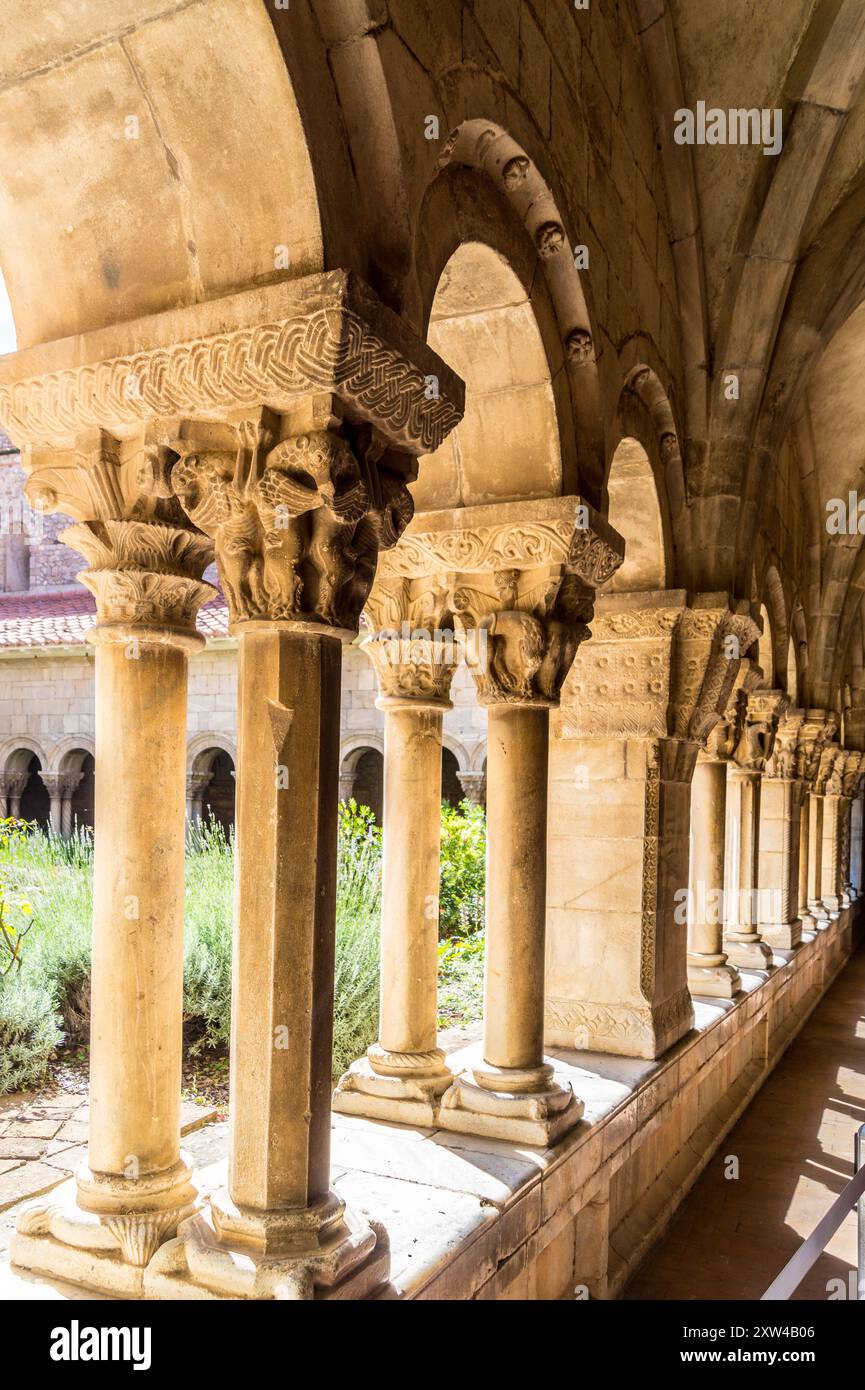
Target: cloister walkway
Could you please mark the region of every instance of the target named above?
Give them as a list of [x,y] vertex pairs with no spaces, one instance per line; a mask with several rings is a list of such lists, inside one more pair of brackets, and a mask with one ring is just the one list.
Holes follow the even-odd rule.
[[[749,1300],[759,1298],[804,1238],[808,1236],[852,1175],[854,1132],[865,1120],[865,948],[859,948],[743,1116],[724,1141],[672,1221],[667,1235],[655,1246],[622,1296],[630,1300],[685,1299]],[[856,1259],[856,1222],[852,1212],[796,1293],[796,1299],[826,1300],[828,1281],[842,1279],[849,1290]],[[738,1180],[725,1177],[731,1156],[739,1160]]]

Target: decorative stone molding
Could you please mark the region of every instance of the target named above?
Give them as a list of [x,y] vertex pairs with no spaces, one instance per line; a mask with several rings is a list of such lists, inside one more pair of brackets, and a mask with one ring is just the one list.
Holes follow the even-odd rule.
[[408,579],[414,580],[448,576],[447,589],[453,602],[465,590],[465,608],[456,603],[457,611],[471,611],[476,607],[489,613],[502,606],[500,597],[490,583],[486,608],[480,591],[472,591],[469,586],[479,575],[504,575],[506,585],[513,574],[529,574],[537,584],[537,575],[547,567],[566,570],[593,589],[610,580],[625,558],[622,538],[579,497],[561,497],[425,513],[414,517],[397,548],[381,558],[379,580]]
[[669,707],[672,690],[675,638],[688,599],[683,590],[664,593],[605,595],[598,599],[589,642],[583,644],[579,658],[565,684],[558,730],[563,738],[620,736],[630,738],[666,737],[668,730]]
[[350,416],[380,429],[392,445],[413,454],[433,452],[461,419],[464,401],[462,382],[426,345],[414,337],[401,319],[386,308],[353,272],[339,270],[279,284],[143,319],[15,354],[0,364],[0,423],[17,444],[62,443],[87,429],[113,430],[159,418],[225,419],[228,414],[264,404],[280,412],[317,393],[330,393],[341,402]]
[[686,988],[659,1004],[640,1007],[609,1004],[597,1004],[548,996],[545,1002],[545,1031],[552,1036],[568,1036],[569,1045],[579,1050],[605,1051],[632,1057],[657,1057],[693,1027],[693,1012],[691,996]]

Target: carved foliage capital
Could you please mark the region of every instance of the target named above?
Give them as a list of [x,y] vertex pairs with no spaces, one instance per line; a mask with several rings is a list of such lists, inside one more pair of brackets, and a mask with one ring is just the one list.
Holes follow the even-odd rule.
[[215,590],[200,577],[212,560],[212,549],[205,536],[154,522],[108,520],[73,525],[62,532],[60,538],[82,554],[89,565],[78,577],[97,599],[97,625],[100,640],[107,640],[109,629],[117,629],[117,638],[159,630],[164,640],[190,638],[195,641],[196,614],[202,603],[213,597]]

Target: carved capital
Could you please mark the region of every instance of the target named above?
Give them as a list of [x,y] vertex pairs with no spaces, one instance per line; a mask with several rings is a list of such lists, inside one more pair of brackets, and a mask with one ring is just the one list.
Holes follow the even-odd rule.
[[502,611],[483,618],[480,624],[479,638],[487,640],[471,644],[466,651],[467,663],[474,677],[480,702],[484,705],[513,705],[532,704],[555,708],[559,703],[562,686],[581,642],[591,634],[588,626],[593,610],[593,592],[573,576],[566,576],[551,608],[546,612]]
[[839,759],[843,759],[843,752],[837,744],[824,744],[820,752],[818,764],[814,780],[814,790],[817,795],[840,795],[842,790],[841,767],[839,767]]
[[455,633],[438,633],[434,635],[422,635],[406,628],[406,635],[384,632],[367,638],[362,645],[371,660],[377,675],[379,691],[378,708],[384,708],[407,703],[416,706],[420,704],[444,710],[451,708],[450,689],[452,678],[460,660],[461,646]]
[[77,524],[62,531],[61,538],[85,557],[89,566],[78,577],[97,599],[97,626],[89,635],[94,642],[139,639],[195,647],[201,642],[194,629],[199,606],[215,594],[214,588],[200,579],[212,556],[210,544],[202,535],[153,522],[108,520]]
[[745,771],[763,773],[774,750],[779,718],[789,703],[782,691],[759,689],[748,690],[743,687],[741,698],[743,705],[741,730],[734,754],[734,759],[739,768]]
[[841,771],[842,793],[845,797],[851,798],[855,795],[861,769],[865,760],[865,753],[849,749],[845,754],[843,766]]
[[212,538],[232,623],[275,621],[354,634],[373,581],[380,546],[392,543],[411,516],[412,506],[404,478],[379,467],[371,449],[359,460],[347,439],[333,430],[316,430],[279,440],[279,418],[263,414],[221,432],[188,425],[173,446],[179,455],[170,475],[172,489],[195,526]]
[[[705,745],[716,726],[729,716],[730,701],[741,684],[740,674],[745,655],[759,635],[759,630],[744,604],[732,610],[724,595],[706,595],[685,611],[678,628],[675,664],[674,698],[672,704],[672,731],[677,737]],[[721,736],[717,736],[715,743],[727,741]]]
[[796,777],[813,789],[818,774],[823,746],[832,735],[837,725],[836,717],[821,710],[810,710],[805,712],[805,716],[800,727],[796,751]]
[[766,762],[765,773],[767,779],[792,780],[797,776],[797,762],[799,741],[805,716],[805,711],[787,708],[782,711],[777,727],[773,749]]

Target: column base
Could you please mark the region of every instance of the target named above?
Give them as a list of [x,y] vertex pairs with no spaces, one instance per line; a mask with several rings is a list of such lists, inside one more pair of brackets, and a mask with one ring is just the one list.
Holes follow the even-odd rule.
[[791,950],[797,949],[802,941],[803,921],[798,918],[791,922],[776,924],[761,924],[760,931],[763,941],[772,948]]
[[732,999],[742,988],[741,978],[736,968],[728,963],[724,955],[703,958],[688,956],[687,977],[688,988],[692,996]]
[[548,1045],[655,1060],[694,1028],[694,1016],[688,989],[683,989],[662,1002],[650,1004],[646,1001],[616,1004],[593,1002],[548,996],[545,1002],[545,1039]]
[[817,929],[825,929],[829,924],[832,919],[830,913],[821,900],[811,900],[808,904],[808,912]]
[[547,1064],[531,1069],[500,1069],[483,1062],[457,1078],[442,1098],[438,1119],[439,1127],[445,1130],[507,1140],[539,1147],[550,1147],[579,1122],[584,1112],[584,1103],[576,1098],[570,1085],[555,1083],[553,1067]]
[[214,1193],[208,1208],[183,1222],[175,1238],[159,1249],[144,1274],[144,1291],[146,1298],[170,1300],[265,1300],[288,1301],[365,1299],[389,1279],[390,1255],[386,1232],[347,1211],[343,1202],[333,1193],[304,1211],[262,1213],[236,1207],[225,1188]]
[[741,937],[724,937],[723,946],[729,963],[739,969],[769,970],[773,964],[773,951],[758,935],[750,933]]
[[839,915],[843,906],[843,899],[837,895],[823,895],[822,902],[830,920],[836,920]]
[[198,1194],[191,1181],[191,1162],[182,1154],[179,1164],[167,1172],[148,1179],[128,1180],[92,1173],[84,1167],[79,1175],[25,1207],[19,1215],[9,1248],[12,1262],[22,1268],[117,1297],[142,1298],[145,1268],[163,1242],[173,1239],[181,1223],[194,1216]]
[[333,1094],[332,1109],[337,1112],[392,1122],[428,1127],[437,1125],[440,1099],[454,1081],[454,1075],[446,1066],[444,1053],[438,1049],[422,1054],[395,1054],[386,1052],[375,1044],[366,1057],[354,1062],[340,1079]]

